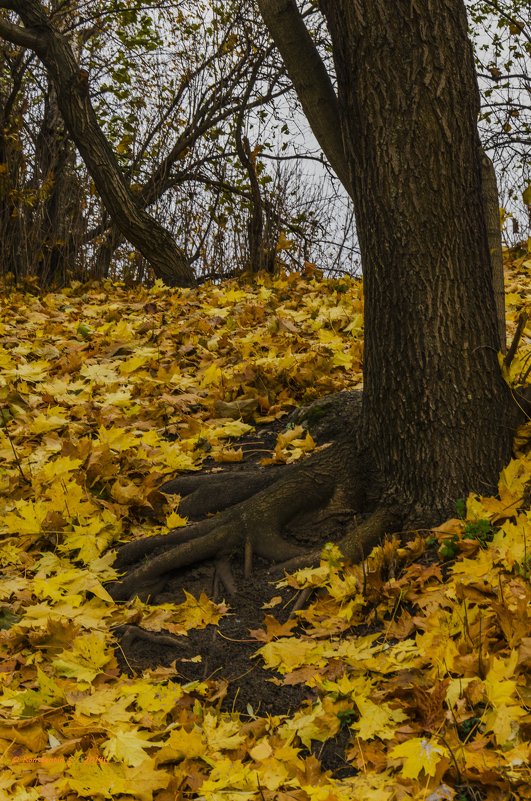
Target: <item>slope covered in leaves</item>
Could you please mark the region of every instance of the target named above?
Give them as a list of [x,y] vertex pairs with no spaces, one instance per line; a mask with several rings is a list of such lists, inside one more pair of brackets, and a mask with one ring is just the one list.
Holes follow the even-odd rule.
[[[528,613],[531,518],[526,488],[531,469],[525,446],[530,430],[521,432],[519,453],[501,475],[499,499],[470,497],[458,516],[430,535],[385,543],[361,566],[343,566],[333,547],[326,549],[321,566],[286,579],[293,586],[322,588],[311,606],[283,625],[270,615],[255,629],[259,660],[275,671],[277,683],[308,685],[314,699],[292,715],[260,717],[220,711],[221,683],[211,680],[184,683],[173,667],[128,676],[120,672],[115,654],[117,628],[127,623],[177,634],[216,623],[229,609],[204,597],[155,607],[137,601],[115,605],[103,585],[114,577],[112,549],[121,541],[162,532],[186,522],[156,488],[163,474],[199,469],[207,454],[220,462],[242,458],[234,439],[260,424],[277,419],[300,402],[361,383],[362,301],[360,283],[291,275],[244,286],[234,282],[178,292],[161,287],[128,291],[117,285],[78,287],[45,296],[4,291],[0,324],[1,475],[0,519],[2,694],[0,699],[1,797],[20,800],[127,798],[166,801],[177,798],[310,800],[490,798],[529,797],[527,768],[529,720],[525,676],[531,660]],[[509,328],[529,296],[529,253],[519,253],[507,267]],[[323,771],[315,754],[320,744],[348,730],[347,774],[338,779]],[[293,461],[314,446],[310,437],[279,439],[274,460]],[[530,357],[529,335],[512,366],[514,379],[526,372]]]

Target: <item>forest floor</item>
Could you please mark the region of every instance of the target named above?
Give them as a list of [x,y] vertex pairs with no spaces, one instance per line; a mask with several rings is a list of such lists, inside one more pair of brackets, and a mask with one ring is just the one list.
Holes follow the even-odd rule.
[[[456,515],[432,531],[407,531],[382,543],[359,566],[345,563],[332,543],[324,545],[321,528],[298,524],[291,535],[307,547],[325,546],[320,565],[280,578],[258,560],[251,578],[244,579],[242,560],[235,559],[236,596],[212,598],[213,566],[206,564],[173,574],[158,597],[116,604],[105,587],[119,578],[112,564],[121,544],[187,526],[176,498],[157,489],[175,473],[240,469],[258,462],[263,469],[297,461],[325,445],[328,438],[290,421],[294,409],[340,390],[360,390],[363,349],[363,299],[361,282],[347,278],[326,280],[311,272],[259,279],[253,286],[235,281],[188,290],[128,288],[107,282],[45,294],[3,287],[0,323],[0,654],[0,746],[3,752],[0,797],[22,801],[132,798],[141,801],[349,801],[362,797],[377,801],[500,801],[531,798],[529,766],[531,640],[529,636],[531,423],[519,430],[513,459],[501,473],[498,496],[456,499]],[[522,311],[529,310],[531,253],[522,247],[506,254],[506,296],[509,337]],[[528,323],[507,379],[514,384],[530,379],[531,331]],[[313,591],[303,608],[295,608],[302,590]]]
[[[173,645],[167,640],[162,644],[137,638],[117,652],[118,660],[124,670],[136,673],[161,665],[174,665],[185,682],[213,679],[226,683],[226,693],[221,703],[222,710],[263,716],[288,714],[298,709],[304,701],[314,701],[317,695],[302,684],[283,685],[277,672],[264,669],[260,661],[252,659],[259,643],[250,633],[258,629],[268,608],[274,611],[275,619],[282,625],[289,620],[299,592],[289,585],[278,587],[278,580],[269,575],[271,563],[258,559],[251,578],[244,577],[243,554],[234,560],[233,573],[238,590],[236,596],[230,599],[230,613],[222,617],[217,624],[187,632],[186,636],[176,638]],[[198,598],[202,593],[211,594],[215,570],[214,564],[204,563],[174,573],[162,592],[153,599],[153,603],[172,603],[184,599],[183,590]],[[232,444],[243,452],[242,462],[224,465],[224,470],[236,471],[249,465],[257,465],[263,456],[274,452],[278,437],[286,431],[286,421],[278,421],[257,428],[255,432],[243,436]],[[317,751],[322,767],[340,774],[351,773],[352,769],[344,759],[348,730],[344,726],[336,736],[319,745]],[[291,532],[292,538],[310,551],[323,547],[326,543],[318,526],[299,527]],[[206,472],[216,470],[216,464],[207,459],[202,469]],[[336,538],[340,539],[344,531],[339,524],[336,529]],[[192,661],[200,653],[202,661]],[[292,633],[303,633],[300,628]]]

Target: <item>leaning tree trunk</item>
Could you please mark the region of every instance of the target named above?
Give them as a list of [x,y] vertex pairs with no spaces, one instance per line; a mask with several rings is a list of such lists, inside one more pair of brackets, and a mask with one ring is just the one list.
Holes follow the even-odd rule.
[[113,221],[123,234],[144,256],[158,277],[171,286],[188,286],[194,284],[194,274],[188,258],[177,246],[170,232],[141,207],[132,193],[121,172],[111,147],[100,127],[89,97],[88,73],[80,69],[68,41],[52,24],[38,0],[11,0],[4,2],[0,1],[0,6],[15,11],[25,24],[24,28],[0,18],[0,35],[16,44],[33,49],[44,65],[57,93],[57,101],[66,127],[87,167],[102,201]]
[[387,485],[387,501],[409,508],[409,519],[422,521],[448,513],[469,489],[488,493],[495,487],[499,472],[510,453],[510,432],[507,424],[510,396],[500,374],[496,355],[500,348],[481,188],[480,145],[476,126],[479,98],[463,0],[429,0],[417,5],[406,0],[320,0],[330,30],[337,74],[340,117],[346,155],[350,165],[352,189],[363,262],[365,294],[365,350],[362,437],[368,457]]

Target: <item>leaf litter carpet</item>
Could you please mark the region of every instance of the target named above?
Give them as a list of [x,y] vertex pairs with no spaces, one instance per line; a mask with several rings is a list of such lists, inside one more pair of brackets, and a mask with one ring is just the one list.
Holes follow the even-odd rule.
[[[329,393],[361,386],[363,299],[359,281],[292,275],[260,280],[252,287],[234,282],[178,292],[160,286],[130,291],[119,285],[76,286],[43,296],[4,288],[0,324],[1,459],[0,488],[1,746],[0,797],[17,801],[93,799],[343,801],[360,798],[378,801],[529,798],[529,668],[531,663],[529,557],[531,537],[529,423],[518,434],[513,461],[501,472],[498,498],[469,497],[456,505],[456,516],[431,532],[406,532],[376,548],[363,565],[343,564],[333,544],[326,546],[320,566],[285,578],[279,585],[260,569],[246,582],[235,567],[240,591],[232,603],[207,597],[213,574],[208,564],[173,577],[155,603],[113,603],[104,585],[116,577],[112,562],[120,543],[186,525],[175,498],[157,492],[162,480],[180,471],[234,469],[250,460],[276,464],[302,458],[321,444],[300,426],[284,427],[292,408]],[[529,298],[529,252],[507,253],[506,275],[509,333]],[[516,382],[526,375],[531,357],[528,327],[508,378]],[[299,589],[314,588],[310,603],[290,617]],[[306,531],[307,542],[319,542],[319,531]]]

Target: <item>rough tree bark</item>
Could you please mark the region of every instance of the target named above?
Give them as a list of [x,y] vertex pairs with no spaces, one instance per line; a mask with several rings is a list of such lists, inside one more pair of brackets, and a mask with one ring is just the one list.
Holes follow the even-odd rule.
[[[8,46],[5,42],[0,47],[0,72],[3,78],[0,84],[0,162],[3,166],[0,172],[0,273],[5,276],[11,274],[17,281],[28,274],[28,259],[25,251],[26,217],[16,205],[15,198],[17,193],[13,190],[20,190],[22,182],[21,177],[24,172],[24,157],[17,140],[19,95],[24,73],[24,67],[20,59],[10,59],[7,54]],[[10,80],[5,79],[10,75]]]
[[65,130],[63,120],[58,107],[55,90],[51,84],[46,89],[43,116],[35,147],[35,186],[47,186],[46,196],[34,215],[33,224],[36,245],[33,249],[39,254],[36,265],[36,272],[41,286],[61,286],[76,275],[76,259],[83,236],[82,190],[75,172],[75,147]]
[[43,63],[56,90],[58,104],[66,127],[86,165],[104,205],[113,221],[125,237],[138,249],[151,265],[157,277],[172,286],[188,286],[194,284],[194,273],[186,256],[177,246],[171,234],[136,201],[123,176],[110,146],[98,122],[90,100],[88,76],[78,65],[68,41],[52,24],[38,0],[1,0],[0,7],[17,12],[25,27],[16,25],[5,19],[0,18],[0,36],[15,44],[32,49]]
[[408,517],[448,514],[456,500],[470,489],[493,492],[500,468],[510,453],[510,434],[506,426],[511,398],[498,368],[497,353],[500,348],[481,184],[480,144],[476,126],[479,98],[467,28],[465,8],[461,0],[431,0],[417,8],[408,2],[321,0],[331,35],[337,76],[341,127],[351,169],[353,192],[364,269],[366,346],[362,419],[363,439],[386,486],[385,497],[408,510]]
[[[229,592],[235,589],[228,562],[235,549],[245,548],[247,570],[252,549],[263,557],[293,566],[314,559],[281,536],[297,515],[324,510],[325,521],[345,513],[351,521],[339,546],[347,557],[360,558],[385,533],[404,527],[425,527],[454,512],[456,501],[471,492],[494,493],[500,469],[509,457],[516,416],[496,358],[500,346],[482,189],[481,151],[476,125],[479,100],[463,0],[427,0],[421,5],[402,0],[320,0],[332,41],[338,88],[337,112],[362,251],[365,294],[364,391],[350,403],[347,430],[332,446],[300,464],[271,472],[250,471],[228,477],[207,475],[177,477],[161,489],[186,496],[181,508],[192,517],[229,507],[183,532],[130,544],[120,552],[119,565],[140,560],[142,564],[113,588],[115,598],[125,598],[141,589],[150,593],[166,571],[187,566],[199,559],[218,559],[218,576]],[[275,13],[287,8],[297,11],[293,0],[257,0],[276,41],[296,49],[300,18],[290,32],[274,30],[298,15]]]

